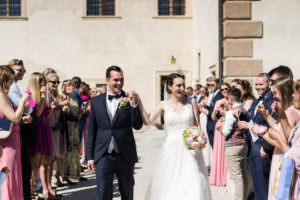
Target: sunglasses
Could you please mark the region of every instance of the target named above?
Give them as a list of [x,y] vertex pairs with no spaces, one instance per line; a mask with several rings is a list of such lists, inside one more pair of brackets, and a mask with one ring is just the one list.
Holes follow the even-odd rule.
[[46,82],[46,79],[44,78],[39,78],[39,82]]
[[48,81],[51,83],[55,85],[59,85],[60,83],[60,81]]
[[14,69],[17,71],[21,73],[23,72],[24,73],[27,71],[24,69]]
[[221,91],[228,91],[230,89],[228,88],[221,88]]
[[215,86],[215,84],[207,84],[208,87],[213,86]]

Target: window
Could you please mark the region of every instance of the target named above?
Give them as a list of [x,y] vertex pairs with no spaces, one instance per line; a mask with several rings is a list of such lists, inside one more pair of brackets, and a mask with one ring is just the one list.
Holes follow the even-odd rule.
[[115,0],[86,0],[87,2],[87,10],[86,15],[89,16],[114,16],[115,14]]
[[0,0],[0,16],[21,16],[21,12],[22,8],[21,4],[21,0]]
[[168,16],[181,15],[185,15],[185,0],[158,0],[158,15],[163,16]]

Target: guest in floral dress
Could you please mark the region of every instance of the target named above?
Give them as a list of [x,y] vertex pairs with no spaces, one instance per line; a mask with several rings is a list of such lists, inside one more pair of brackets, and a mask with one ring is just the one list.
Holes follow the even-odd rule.
[[66,118],[67,138],[67,150],[65,162],[65,179],[70,182],[73,183],[79,182],[79,180],[77,179],[80,175],[80,144],[79,135],[78,120],[80,116],[80,113],[79,102],[72,97],[72,95],[74,91],[74,84],[71,80],[67,80],[63,82],[62,90],[64,95],[64,99],[68,100],[69,104],[68,108],[66,107],[63,108],[65,117]]

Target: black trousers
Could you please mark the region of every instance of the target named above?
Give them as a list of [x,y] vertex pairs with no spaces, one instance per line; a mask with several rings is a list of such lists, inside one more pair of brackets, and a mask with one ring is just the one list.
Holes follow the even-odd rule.
[[97,196],[97,200],[113,200],[113,180],[115,173],[118,180],[118,184],[121,195],[121,200],[133,200],[134,178],[134,164],[129,164],[118,154],[114,152],[111,154],[105,154],[96,164],[96,173],[97,189],[98,193]]
[[32,138],[28,136],[31,134],[32,128],[30,124],[22,124],[21,126],[20,124],[21,140],[21,154],[22,172],[23,192],[24,200],[31,200],[31,190],[30,185],[31,173],[32,169],[31,162],[30,147],[31,147],[30,143],[30,139],[32,139]]

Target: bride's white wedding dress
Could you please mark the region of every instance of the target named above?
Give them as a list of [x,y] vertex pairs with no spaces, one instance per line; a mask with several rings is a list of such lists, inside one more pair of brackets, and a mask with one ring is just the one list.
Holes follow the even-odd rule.
[[211,200],[211,195],[207,175],[207,170],[204,163],[201,150],[195,151],[187,149],[182,138],[183,129],[193,126],[194,118],[191,99],[188,99],[188,101],[184,107],[184,110],[180,113],[175,112],[168,104],[165,100],[164,107],[165,112],[164,116],[165,124],[166,138],[158,154],[158,162],[154,172],[151,187],[151,200]]

